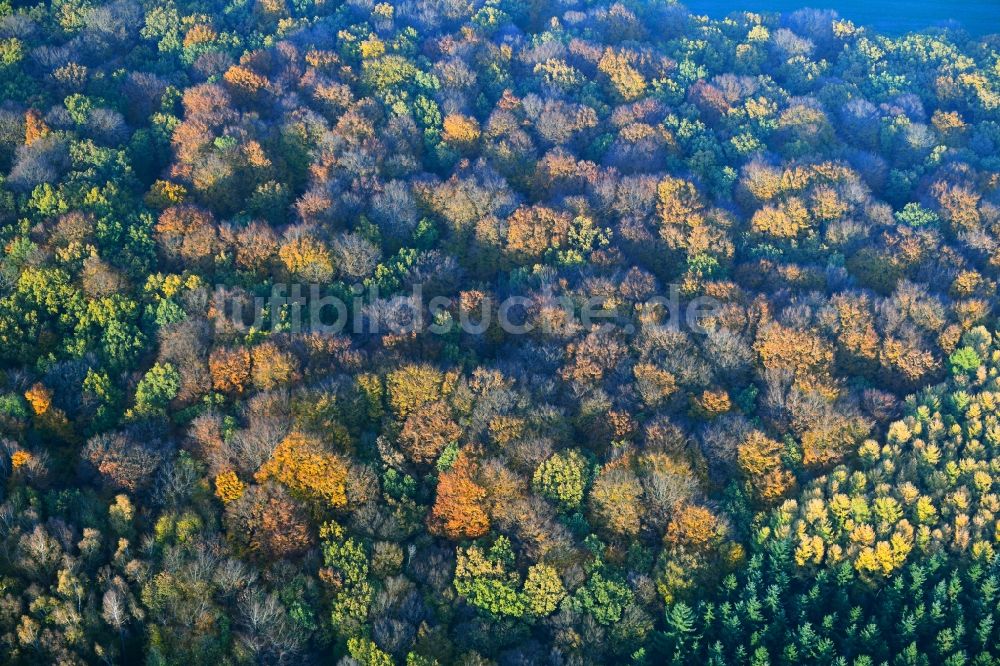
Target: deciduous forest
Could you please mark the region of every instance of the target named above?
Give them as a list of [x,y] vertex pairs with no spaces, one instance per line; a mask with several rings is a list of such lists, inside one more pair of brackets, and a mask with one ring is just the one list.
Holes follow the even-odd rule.
[[[889,37],[824,11],[701,17],[668,0],[58,0],[37,4],[0,0],[0,663],[13,664],[488,666],[621,664],[983,666],[1000,663],[1000,142],[1000,36],[973,36],[953,28]],[[278,285],[345,302],[354,326],[335,332],[295,319],[296,303],[269,300]],[[414,313],[414,288],[449,304],[427,314],[432,328],[389,325]],[[662,298],[714,304],[695,322],[677,322]],[[498,324],[501,302],[517,297],[518,331]],[[229,315],[230,307],[264,303],[264,324]],[[577,315],[596,304],[607,316],[595,322]]]

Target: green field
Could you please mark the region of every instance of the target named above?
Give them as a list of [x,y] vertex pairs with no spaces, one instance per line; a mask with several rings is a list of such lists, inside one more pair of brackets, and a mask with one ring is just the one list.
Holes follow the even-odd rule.
[[957,23],[975,35],[1000,33],[1000,0],[952,0],[948,2],[922,0],[830,0],[804,3],[800,0],[747,0],[740,2],[725,0],[691,0],[684,4],[693,12],[706,14],[714,18],[725,16],[730,12],[744,10],[788,13],[807,6],[823,9],[834,9],[842,17],[889,34],[898,34]]

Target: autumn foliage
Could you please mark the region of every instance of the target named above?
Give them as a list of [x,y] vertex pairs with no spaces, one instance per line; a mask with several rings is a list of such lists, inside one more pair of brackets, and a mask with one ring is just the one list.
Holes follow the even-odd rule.
[[289,435],[278,444],[270,458],[254,475],[259,483],[270,478],[278,481],[303,498],[331,508],[341,508],[347,503],[348,466],[342,458],[326,451],[322,443],[315,439],[297,432]]
[[0,663],[9,664],[337,664],[341,666],[543,664],[795,664],[988,666],[1000,660],[1000,301],[1000,43],[988,1],[973,22],[921,30],[913,21],[965,13],[961,3],[913,3],[904,35],[819,10],[692,15],[681,3],[607,0],[141,1],[0,2]]
[[248,386],[251,376],[251,355],[248,350],[241,348],[217,348],[210,354],[208,363],[214,389],[226,392],[241,392]]
[[489,530],[490,522],[483,503],[486,498],[486,490],[473,479],[477,469],[468,452],[461,452],[450,469],[440,474],[437,485],[435,500],[427,523],[432,532],[450,539],[465,539],[481,537]]

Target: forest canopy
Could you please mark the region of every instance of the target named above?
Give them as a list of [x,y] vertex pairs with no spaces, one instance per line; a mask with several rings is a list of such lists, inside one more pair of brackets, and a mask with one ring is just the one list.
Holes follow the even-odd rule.
[[[0,0],[0,661],[6,664],[336,664],[347,666],[663,664],[1000,664],[1000,344],[996,289],[1000,275],[1000,36],[972,36],[954,27],[890,38],[824,11],[701,17],[668,0],[450,0],[58,1],[37,4]],[[413,327],[416,294],[445,303]],[[316,317],[301,315],[298,298],[321,305]],[[330,331],[333,316],[359,324]],[[677,323],[670,309],[701,314]]]

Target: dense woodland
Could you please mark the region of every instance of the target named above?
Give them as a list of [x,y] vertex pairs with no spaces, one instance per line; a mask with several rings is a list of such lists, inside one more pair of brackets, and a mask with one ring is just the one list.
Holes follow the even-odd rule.
[[[332,664],[374,666],[654,664],[981,665],[1000,663],[1000,315],[1000,39],[947,30],[889,38],[822,11],[707,19],[665,0],[253,0],[56,0],[36,5],[0,0],[0,662],[7,664]],[[292,325],[285,307],[256,329],[227,318],[214,296],[249,304],[280,283],[322,284],[322,295],[355,295],[351,314],[369,322],[391,321],[415,285],[454,304],[434,317],[441,331],[350,330],[336,336]],[[534,331],[518,336],[492,324],[480,335],[458,326],[466,315],[515,293]],[[643,305],[673,289],[684,304],[705,296],[717,303],[703,330],[663,326],[665,309]],[[559,304],[599,301],[617,313],[613,326],[586,325]]]

